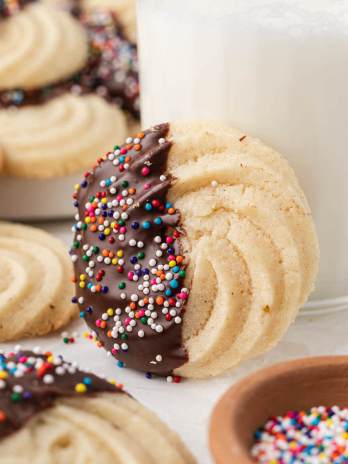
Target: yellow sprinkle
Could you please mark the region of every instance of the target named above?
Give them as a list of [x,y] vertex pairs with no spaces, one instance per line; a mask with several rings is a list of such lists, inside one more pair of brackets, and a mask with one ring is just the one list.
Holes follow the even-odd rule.
[[85,284],[86,286],[85,282],[81,281],[79,284],[80,289],[81,288],[85,288]]
[[169,266],[172,267],[176,266],[176,261],[173,260],[169,262]]
[[87,390],[87,386],[82,383],[78,383],[75,387],[75,391],[78,393],[85,393]]
[[79,190],[80,188],[80,184],[75,184],[74,187],[75,190]]
[[106,228],[104,231],[104,233],[106,236],[110,235],[111,231],[111,229],[110,228]]
[[112,264],[115,265],[119,264],[118,263],[118,259],[117,258],[113,258],[112,260]]
[[85,219],[85,223],[88,224],[91,222],[91,218],[90,217],[86,217]]
[[107,313],[109,316],[113,316],[114,314],[114,310],[112,308],[108,308],[110,309],[107,309]]
[[101,202],[104,204],[108,203],[107,202],[107,199],[106,198],[102,198]]
[[80,280],[83,281],[87,280],[86,279],[86,275],[85,274],[81,274],[80,276]]
[[5,371],[0,371],[0,379],[7,379],[8,377],[8,373]]
[[49,363],[53,363],[54,362],[54,358],[53,355],[50,355],[47,359],[47,360]]
[[117,253],[117,255],[119,258],[123,257],[123,251],[122,250],[118,250]]

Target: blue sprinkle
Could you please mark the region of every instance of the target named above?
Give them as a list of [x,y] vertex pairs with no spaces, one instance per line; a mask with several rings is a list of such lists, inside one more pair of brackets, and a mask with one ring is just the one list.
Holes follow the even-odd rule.
[[179,282],[176,280],[171,280],[169,285],[170,285],[171,288],[175,289],[179,287]]
[[92,383],[92,379],[89,377],[84,377],[83,382],[85,385],[91,385]]
[[142,224],[143,229],[150,229],[151,227],[151,223],[148,221],[144,221]]

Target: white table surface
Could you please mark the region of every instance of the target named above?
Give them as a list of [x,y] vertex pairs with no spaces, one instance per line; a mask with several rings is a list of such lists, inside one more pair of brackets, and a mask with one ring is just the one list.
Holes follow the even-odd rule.
[[[76,343],[67,345],[62,342],[61,331],[50,336],[20,341],[21,346],[28,348],[38,346],[64,356],[68,360],[75,361],[83,368],[89,368],[95,372],[114,378],[125,385],[125,389],[145,405],[153,410],[174,429],[178,432],[196,457],[199,464],[208,464],[213,462],[210,456],[207,439],[209,419],[213,405],[224,391],[239,378],[259,368],[281,361],[306,356],[330,354],[348,354],[348,310],[326,315],[308,316],[300,315],[279,345],[267,354],[245,363],[233,372],[225,376],[202,381],[185,380],[178,384],[169,384],[163,379],[146,379],[144,375],[130,370],[118,368],[114,359],[107,357],[104,350],[96,347],[92,341],[86,339],[82,335],[87,329],[83,321],[76,321],[65,329],[70,333],[76,331],[78,335]],[[36,224],[65,241],[69,246],[72,235],[68,221],[57,223]],[[14,344],[0,344],[0,348],[7,350],[13,348]]]

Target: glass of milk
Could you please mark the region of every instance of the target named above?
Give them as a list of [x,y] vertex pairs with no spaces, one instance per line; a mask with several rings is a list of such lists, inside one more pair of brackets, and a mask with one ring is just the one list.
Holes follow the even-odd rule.
[[344,0],[138,0],[138,17],[142,94],[142,115],[144,127],[158,122],[182,119],[206,119],[221,120],[260,138],[286,156],[297,174],[311,205],[319,236],[321,251],[321,266],[315,291],[306,307],[320,312],[328,310],[348,308],[348,2]]

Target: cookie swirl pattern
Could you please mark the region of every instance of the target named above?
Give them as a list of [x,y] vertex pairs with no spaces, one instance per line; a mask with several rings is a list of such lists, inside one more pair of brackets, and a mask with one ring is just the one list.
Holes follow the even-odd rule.
[[0,356],[0,454],[2,464],[23,464],[29,461],[35,464],[75,464],[100,462],[104,464],[155,464],[159,463],[178,464],[190,464],[196,462],[178,436],[173,432],[156,416],[123,391],[114,381],[108,381],[88,372],[81,370],[74,364],[68,363],[61,357],[48,352],[43,354],[29,351],[18,351]]
[[36,2],[29,5],[19,13],[0,23],[0,90],[20,88],[25,89],[31,89],[56,82],[72,75],[85,66],[88,56],[88,44],[87,35],[82,25],[71,16],[68,12],[60,11],[46,4]]
[[169,158],[168,169],[177,180],[169,191],[169,198],[181,212],[182,224],[186,232],[183,238],[184,254],[189,256],[188,279],[192,284],[183,324],[183,340],[189,354],[189,362],[177,370],[181,375],[199,377],[218,374],[233,367],[243,360],[268,350],[280,340],[312,290],[318,267],[318,243],[310,209],[293,171],[284,158],[258,140],[230,128],[197,123],[190,125],[172,125],[170,136],[174,142]]
[[[97,95],[76,96],[67,94],[39,106],[22,108],[19,112],[0,111],[0,138],[4,153],[4,165],[3,169],[6,174],[41,178],[62,175],[67,175],[87,168],[94,162],[96,154],[102,145],[106,151],[113,143],[116,137],[125,137],[126,131],[126,122],[125,117],[120,109],[110,105]],[[19,133],[18,127],[22,128]]]
[[74,306],[70,303],[73,290],[69,277],[73,271],[63,245],[57,240],[45,232],[35,228],[8,223],[0,222],[0,341],[12,340],[27,336],[43,335],[62,326],[71,320],[75,316]]
[[[72,254],[76,272],[77,297],[82,313],[108,351],[130,367],[161,374],[172,373],[190,377],[204,377],[218,374],[253,356],[268,350],[281,338],[312,290],[318,264],[318,243],[308,204],[292,170],[284,158],[261,142],[233,129],[205,123],[161,125],[127,140],[126,144],[115,149],[81,184],[81,189],[75,195],[80,220],[76,224],[76,240]],[[142,252],[140,257],[135,253],[140,239]],[[187,356],[179,355],[178,342]],[[166,222],[170,214],[170,208],[174,217],[171,222]],[[142,176],[150,176],[145,186]],[[158,244],[158,250],[154,250],[153,241]],[[125,180],[129,189],[121,187]],[[175,321],[180,329],[174,331]]]

